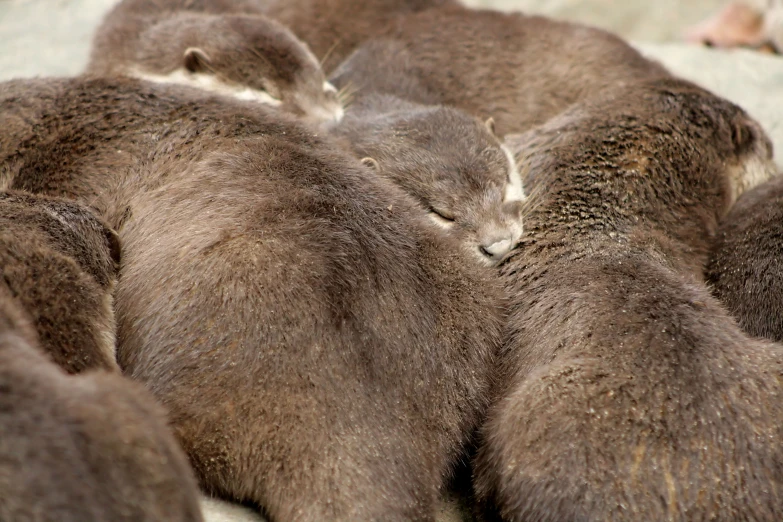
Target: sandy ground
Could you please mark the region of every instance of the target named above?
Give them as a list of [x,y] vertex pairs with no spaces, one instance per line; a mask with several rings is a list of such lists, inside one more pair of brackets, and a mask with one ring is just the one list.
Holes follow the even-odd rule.
[[464,3],[479,6],[507,10],[521,10],[527,12],[548,15],[567,20],[582,22],[610,30],[630,39],[653,42],[678,41],[684,28],[698,22],[726,3],[725,0],[491,0],[472,0]]

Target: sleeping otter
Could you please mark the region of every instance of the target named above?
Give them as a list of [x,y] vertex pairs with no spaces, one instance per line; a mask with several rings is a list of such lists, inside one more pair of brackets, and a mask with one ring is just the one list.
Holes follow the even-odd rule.
[[707,278],[715,296],[725,305],[746,332],[754,336],[783,342],[783,268],[779,254],[783,248],[783,175],[758,187],[742,195],[720,224],[706,270]]
[[520,206],[525,197],[520,176],[511,153],[494,136],[491,120],[486,124],[453,108],[414,104],[390,95],[367,95],[352,104],[343,121],[332,131],[346,140],[348,148],[380,174],[395,183],[412,196],[439,226],[462,243],[481,262],[493,265],[498,264],[516,244],[522,233]]
[[[144,383],[169,410],[171,423],[208,493],[261,506],[274,520],[388,520],[433,519],[441,486],[485,411],[502,304],[496,283],[451,238],[443,236],[394,185],[371,173],[329,139],[321,137],[285,115],[258,105],[186,95],[189,90],[118,79],[21,82],[4,85],[17,96],[7,115],[22,143],[6,140],[0,148],[15,182],[48,180],[51,187],[66,185],[78,196],[80,183],[43,176],[40,168],[68,148],[81,154],[75,161],[93,165],[92,180],[101,180],[100,164],[116,181],[106,187],[121,203],[106,202],[122,223],[123,264],[116,294],[119,362],[128,375]],[[137,162],[112,153],[128,144]],[[87,117],[77,107],[89,108]]]
[[772,147],[760,127],[736,106],[686,82],[664,79],[634,85],[572,108],[535,130],[508,140],[519,159],[530,195],[525,239],[502,267],[502,276],[513,293],[507,342],[500,362],[505,378],[483,431],[483,442],[477,458],[477,492],[507,520],[561,521],[566,520],[779,520],[783,514],[783,393],[781,386],[783,347],[747,337],[708,291],[702,272],[711,236],[737,194],[770,175]]
[[327,82],[319,63],[304,43],[285,27],[259,13],[250,2],[210,0],[195,2],[191,0],[123,0],[109,12],[95,35],[90,62],[86,70],[90,75],[125,75],[156,82],[185,84],[241,99],[268,104],[317,122],[334,123],[342,118],[342,109],[336,89]]
[[[108,296],[114,273],[115,242],[112,234],[88,210],[69,202],[22,194],[0,195],[0,249],[2,258],[0,285],[0,478],[0,520],[51,521],[201,521],[197,487],[188,463],[167,427],[163,412],[144,389],[116,374],[95,371],[75,376],[66,375],[46,355],[69,371],[108,366],[108,355],[96,347],[95,337],[104,332],[86,332],[95,317],[109,323],[102,296]],[[32,287],[28,277],[36,277]]]

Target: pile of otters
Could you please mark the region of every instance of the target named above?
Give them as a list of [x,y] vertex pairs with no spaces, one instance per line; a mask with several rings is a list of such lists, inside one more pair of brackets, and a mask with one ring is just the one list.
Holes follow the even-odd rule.
[[783,344],[783,178],[776,180],[771,144],[761,127],[737,106],[671,74],[610,33],[538,17],[470,9],[453,0],[123,0],[108,14],[95,37],[90,64],[80,78],[13,80],[0,86],[0,521],[199,521],[199,492],[252,506],[273,521],[434,521],[443,495],[458,490],[477,519],[521,521],[783,521]]

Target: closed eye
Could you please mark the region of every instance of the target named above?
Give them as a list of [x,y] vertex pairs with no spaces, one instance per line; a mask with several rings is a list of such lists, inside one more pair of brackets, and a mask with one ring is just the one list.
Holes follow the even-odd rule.
[[454,223],[455,219],[453,215],[447,211],[441,209],[437,209],[430,206],[429,208],[430,216],[439,224],[443,226],[450,226]]

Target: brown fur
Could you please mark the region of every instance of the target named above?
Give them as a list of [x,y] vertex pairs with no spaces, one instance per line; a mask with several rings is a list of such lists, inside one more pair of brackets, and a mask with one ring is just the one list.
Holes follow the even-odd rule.
[[85,208],[70,202],[17,193],[0,193],[0,273],[8,290],[31,317],[42,347],[52,360],[71,374],[92,368],[118,370],[115,355],[115,326],[111,295],[119,259],[119,244],[116,234]]
[[522,14],[470,9],[460,6],[446,6],[411,14],[373,35],[376,40],[366,42],[350,57],[350,68],[340,67],[331,75],[338,88],[350,86],[352,90],[387,93],[421,103],[437,103],[454,106],[482,118],[494,117],[499,135],[527,130],[546,121],[575,103],[623,86],[637,79],[667,76],[668,72],[658,64],[646,59],[621,39],[599,29]]
[[[91,337],[82,333],[84,319],[95,316],[101,305],[83,295],[86,290],[93,294],[108,293],[109,288],[101,288],[92,277],[113,277],[113,261],[109,258],[108,231],[89,212],[71,203],[18,194],[0,197],[0,246],[3,278],[0,284],[0,520],[37,522],[128,521],[201,521],[197,487],[184,455],[167,428],[163,413],[146,391],[116,374],[94,372],[70,377],[45,357],[44,351],[69,370],[77,370],[84,366],[97,366]],[[56,344],[63,338],[51,335],[52,323],[61,331],[73,327],[65,336],[63,345]],[[20,276],[25,268],[37,278],[33,287]],[[56,316],[43,319],[41,311],[51,311],[57,304]],[[64,356],[64,348],[77,348]],[[25,294],[16,293],[21,284]],[[71,347],[81,339],[85,344]]]
[[[371,157],[378,173],[394,182],[413,197],[441,228],[461,242],[482,263],[497,264],[514,247],[522,232],[520,206],[524,195],[518,172],[509,153],[504,152],[501,144],[484,123],[455,109],[439,106],[426,106],[410,103],[389,95],[368,95],[354,103],[343,121],[333,131],[347,140],[349,147],[358,158]],[[512,200],[506,199],[507,189],[518,192]]]
[[[125,372],[146,384],[170,411],[171,421],[205,488],[212,493],[262,506],[273,520],[433,520],[440,487],[484,413],[499,325],[498,293],[489,276],[471,262],[456,244],[438,234],[403,193],[365,169],[331,143],[275,112],[226,102],[218,110],[205,98],[197,103],[175,95],[186,91],[124,81],[64,80],[26,83],[24,106],[69,108],[37,126],[36,147],[53,142],[40,129],[68,130],[66,143],[81,143],[80,132],[91,132],[91,143],[106,147],[98,159],[124,144],[137,124],[157,139],[125,178],[121,194],[135,194],[117,206],[129,208],[121,230],[123,264],[116,294],[119,358]],[[90,121],[121,110],[110,128],[81,127],[77,107],[83,98],[114,106],[89,105]],[[32,149],[28,141],[24,146],[5,144],[5,149],[22,150],[25,158],[39,158],[58,148]],[[35,102],[36,84],[41,94],[58,91],[55,101]],[[134,121],[141,115],[157,113],[158,123]],[[79,161],[96,161],[91,152]]]
[[[128,200],[137,193],[155,187],[164,180],[141,176],[137,168],[140,161],[168,155],[168,151],[159,148],[159,142],[182,136],[183,140],[191,139],[182,129],[186,126],[187,132],[224,133],[260,132],[270,127],[256,124],[257,115],[267,115],[269,110],[260,105],[213,96],[196,89],[172,85],[157,85],[126,78],[99,78],[94,79],[50,79],[16,80],[0,84],[0,182],[0,186],[72,199],[93,207],[114,230],[119,230],[128,215]],[[187,151],[187,158],[199,158],[210,151],[200,143]]]
[[182,77],[160,81],[195,81],[198,75],[212,77],[225,87],[241,88],[245,87],[264,92],[281,103],[282,110],[318,121],[332,121],[342,113],[335,90],[324,89],[325,77],[319,63],[304,43],[285,27],[261,14],[252,2],[217,0],[196,1],[190,0],[123,0],[109,12],[95,35],[90,63],[86,72],[94,75],[165,76],[179,71]]
[[133,215],[123,231],[127,254],[117,296],[121,364],[134,378],[144,381],[171,411],[173,423],[205,487],[212,493],[262,506],[273,520],[434,520],[440,487],[484,410],[497,325],[492,282],[469,267],[472,263],[415,217],[419,212],[390,186],[374,180],[355,163],[292,126],[284,133],[221,142],[221,152],[193,163],[165,162],[153,167],[167,170],[174,179],[155,193],[132,203]]
[[783,260],[780,255],[783,250],[783,175],[744,194],[723,220],[718,230],[707,267],[707,279],[713,290],[714,295],[720,299],[748,334],[783,342]]
[[349,56],[362,42],[380,35],[410,14],[441,6],[458,5],[457,0],[258,0],[265,13],[288,27],[309,46],[321,62],[327,74]]
[[537,129],[512,140],[528,173],[529,205],[526,215],[526,239],[502,268],[502,275],[513,293],[508,342],[502,360],[507,385],[490,412],[477,462],[477,491],[484,500],[494,502],[504,520],[564,521],[657,520],[780,520],[783,515],[783,398],[780,381],[783,347],[748,338],[706,289],[701,269],[719,218],[726,213],[743,178],[754,179],[756,169],[771,167],[771,145],[762,130],[741,109],[684,81],[661,80],[633,86],[575,108]]

